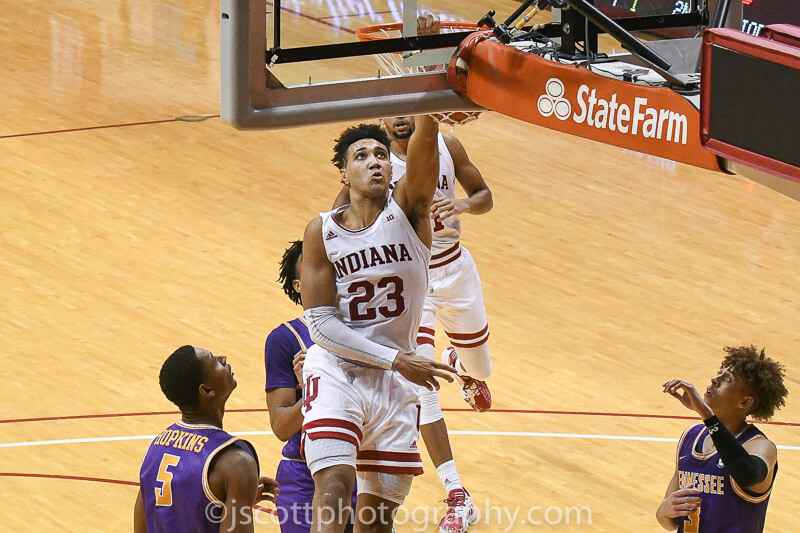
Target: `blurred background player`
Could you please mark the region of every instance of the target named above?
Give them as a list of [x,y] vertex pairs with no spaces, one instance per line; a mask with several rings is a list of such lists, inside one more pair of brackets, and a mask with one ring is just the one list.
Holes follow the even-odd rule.
[[186,345],[178,349],[163,363],[159,378],[160,386],[166,397],[181,409],[181,419],[159,434],[148,447],[140,472],[140,488],[134,509],[134,532],[139,533],[172,533],[177,531],[250,533],[254,531],[252,505],[261,500],[273,500],[278,488],[276,481],[266,477],[259,478],[259,467],[256,452],[250,443],[226,433],[222,428],[226,401],[237,385],[233,372],[225,356],[216,356],[207,350]]
[[[462,380],[462,395],[474,410],[484,412],[491,408],[491,395],[485,382],[492,370],[488,341],[489,332],[480,279],[476,265],[469,251],[460,244],[461,226],[459,216],[464,213],[479,215],[488,212],[493,206],[492,195],[480,172],[469,159],[463,145],[452,135],[439,133],[438,140],[440,163],[439,180],[431,210],[433,236],[432,253],[429,269],[429,286],[417,340],[419,344],[418,353],[432,359],[436,357],[434,343],[437,318],[453,346],[443,352],[442,358],[455,368]],[[465,532],[477,517],[471,498],[463,488],[450,445],[445,421],[440,407],[438,391],[424,389],[420,391],[422,437],[447,493],[448,510],[439,525],[440,533]],[[404,176],[409,136],[414,132],[414,117],[399,117],[383,121],[392,141],[391,159],[394,179]],[[456,199],[456,180],[467,194],[466,198]]]
[[[480,172],[469,159],[463,146],[454,136],[440,133],[437,139],[439,155],[439,177],[431,210],[432,244],[428,288],[417,340],[417,353],[435,360],[434,338],[437,317],[454,347],[444,350],[443,358],[456,369],[463,381],[462,396],[476,411],[487,411],[491,406],[491,395],[485,382],[492,370],[488,341],[489,332],[480,279],[475,263],[468,250],[460,245],[460,214],[467,213],[479,215],[488,212],[493,206],[492,195]],[[422,437],[447,493],[448,510],[438,526],[441,533],[465,532],[477,517],[471,497],[463,487],[454,459],[444,418],[440,407],[438,391],[421,388],[420,393],[421,413],[420,420]],[[392,185],[396,184],[406,173],[406,159],[409,141],[415,130],[415,117],[396,117],[381,120],[391,140]],[[336,206],[349,203],[349,189],[345,186],[336,201]],[[457,199],[455,192],[456,180],[467,193],[467,198]],[[424,24],[420,21],[419,28],[421,32]]]
[[[311,526],[314,482],[310,471],[300,453],[302,421],[302,369],[306,351],[313,343],[303,316],[281,324],[268,335],[265,345],[266,397],[272,432],[282,441],[286,442],[275,478],[282,487],[276,501],[279,521],[282,533],[309,533]],[[297,305],[302,305],[301,271],[302,265],[302,241],[296,240],[286,249],[280,262],[279,280],[286,295]],[[344,531],[352,532],[352,519]],[[356,504],[356,493],[354,489],[352,505]]]
[[302,277],[305,317],[315,344],[309,348],[303,368],[304,389],[302,446],[315,483],[313,531],[342,531],[348,511],[337,512],[332,521],[321,513],[341,508],[349,500],[358,467],[358,501],[356,530],[391,532],[395,512],[408,494],[414,475],[422,474],[422,463],[417,448],[419,417],[418,387],[438,388],[437,376],[452,381],[451,366],[413,354],[427,287],[431,240],[430,209],[438,179],[437,124],[433,117],[418,117],[416,130],[409,143],[406,177],[391,191],[390,139],[380,125],[361,125],[346,129],[335,143],[333,163],[339,168],[342,182],[350,188],[350,203],[310,221],[304,236]]
[[784,405],[787,392],[784,382],[784,367],[753,346],[725,347],[727,355],[722,361],[718,375],[714,377],[702,397],[693,384],[680,380],[673,380],[664,384],[664,391],[701,416],[704,422],[687,429],[678,443],[676,471],[668,487],[665,498],[657,510],[657,520],[665,529],[688,533],[759,533],[763,531],[769,498],[778,468],[776,446],[755,426],[746,422],[748,416],[760,420],[769,420],[777,409]]

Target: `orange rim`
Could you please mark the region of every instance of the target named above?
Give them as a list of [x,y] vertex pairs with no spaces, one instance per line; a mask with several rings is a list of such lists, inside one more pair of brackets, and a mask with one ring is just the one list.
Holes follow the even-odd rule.
[[[389,38],[380,32],[402,31],[403,25],[402,21],[397,23],[388,23],[366,26],[356,30],[356,34],[360,41],[371,41]],[[442,30],[448,29],[451,33],[455,31],[477,31],[477,23],[471,22],[441,22],[440,26]]]

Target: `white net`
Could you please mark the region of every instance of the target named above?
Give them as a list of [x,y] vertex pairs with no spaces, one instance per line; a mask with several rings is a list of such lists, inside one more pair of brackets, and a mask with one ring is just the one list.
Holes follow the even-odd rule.
[[[420,72],[428,72],[438,70],[443,70],[447,67],[444,63],[422,64],[420,66],[410,65],[408,59],[421,54],[432,54],[437,51],[408,51],[405,52],[376,54],[375,58],[382,71],[395,75],[402,75]],[[370,41],[403,37],[403,23],[387,23],[368,26],[356,30],[356,34],[361,41]],[[449,33],[475,31],[477,27],[476,23],[468,22],[440,22],[440,33]]]
[[[377,54],[374,56],[379,66],[381,72],[385,72],[391,75],[404,75],[423,72],[441,71],[447,68],[446,62],[450,57],[436,50],[430,51],[413,51]],[[403,36],[403,23],[390,23],[362,27],[355,32],[361,41],[369,41],[385,39],[399,38]],[[454,110],[432,114],[440,123],[448,125],[453,132],[456,125],[462,125],[476,120],[481,112],[471,111]],[[477,24],[470,22],[440,22],[440,33],[446,33],[477,31]],[[418,62],[413,60],[413,56],[419,56],[423,54],[430,54],[431,59],[418,58]]]

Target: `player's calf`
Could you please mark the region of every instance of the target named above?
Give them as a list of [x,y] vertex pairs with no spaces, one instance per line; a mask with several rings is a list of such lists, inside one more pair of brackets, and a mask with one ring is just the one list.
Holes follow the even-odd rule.
[[352,495],[355,477],[353,468],[347,465],[337,465],[320,470],[313,475],[315,490],[312,506],[313,510],[311,532],[316,533],[342,533],[350,520]]

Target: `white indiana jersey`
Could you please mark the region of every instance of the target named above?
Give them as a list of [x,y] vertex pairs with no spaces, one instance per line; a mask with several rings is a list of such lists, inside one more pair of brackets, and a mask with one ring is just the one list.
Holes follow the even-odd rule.
[[428,287],[428,264],[431,252],[420,240],[406,215],[390,194],[385,208],[371,226],[357,230],[348,230],[335,221],[335,216],[344,211],[347,205],[326,213],[321,213],[323,238],[327,256],[335,269],[337,297],[337,314],[345,324],[374,342],[408,353],[416,349],[417,332]]
[[[441,221],[430,220],[433,233],[432,244],[432,252],[434,256],[450,249],[459,242],[461,230],[460,218],[456,214]],[[439,161],[439,172],[440,176],[434,198],[439,197],[445,197],[455,200],[456,196],[455,186],[456,180],[453,160],[445,142],[443,134],[439,132],[438,137]],[[406,161],[391,152],[390,158],[392,169],[392,186],[406,174]]]

